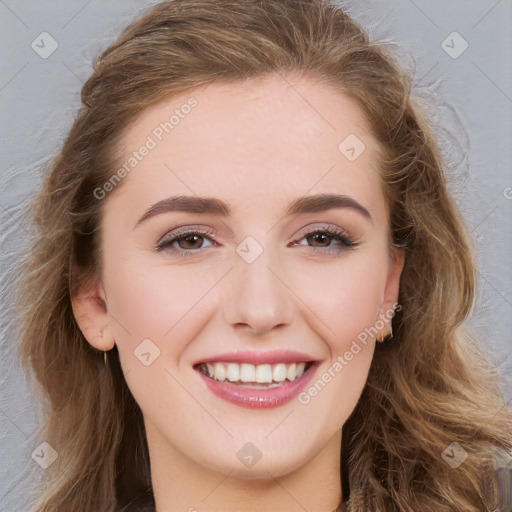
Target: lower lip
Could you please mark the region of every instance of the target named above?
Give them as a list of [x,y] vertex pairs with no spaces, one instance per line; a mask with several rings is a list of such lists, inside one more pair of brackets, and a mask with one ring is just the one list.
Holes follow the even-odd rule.
[[253,409],[272,408],[280,406],[288,402],[298,395],[313,377],[316,371],[317,365],[313,363],[306,372],[300,377],[292,381],[273,388],[266,389],[262,388],[247,388],[225,381],[221,382],[207,376],[197,370],[210,391],[217,396],[237,405]]

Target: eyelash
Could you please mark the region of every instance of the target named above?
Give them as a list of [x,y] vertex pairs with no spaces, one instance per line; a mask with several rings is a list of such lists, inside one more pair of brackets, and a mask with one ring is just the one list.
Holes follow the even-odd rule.
[[[193,257],[200,249],[192,249],[188,250],[178,249],[169,249],[172,243],[183,240],[192,235],[198,235],[201,237],[210,239],[213,243],[217,241],[213,238],[214,231],[210,229],[202,230],[191,230],[187,228],[181,232],[175,233],[169,238],[162,237],[155,245],[155,251],[160,252],[168,250],[177,254],[181,257]],[[315,228],[298,240],[293,242],[293,246],[297,246],[299,241],[303,239],[319,233],[330,235],[330,238],[336,239],[341,242],[343,248],[336,250],[327,248],[311,247],[315,252],[326,254],[338,254],[347,249],[352,249],[360,244],[353,241],[345,230],[328,226],[330,227],[323,227]]]

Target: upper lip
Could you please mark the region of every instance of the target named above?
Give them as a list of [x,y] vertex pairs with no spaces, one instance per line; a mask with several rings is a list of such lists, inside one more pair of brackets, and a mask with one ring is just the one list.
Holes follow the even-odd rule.
[[256,365],[261,364],[289,363],[312,362],[316,362],[315,358],[307,354],[298,351],[284,350],[276,350],[272,351],[239,351],[222,354],[203,359],[195,364],[205,363],[222,362],[244,363],[248,363]]

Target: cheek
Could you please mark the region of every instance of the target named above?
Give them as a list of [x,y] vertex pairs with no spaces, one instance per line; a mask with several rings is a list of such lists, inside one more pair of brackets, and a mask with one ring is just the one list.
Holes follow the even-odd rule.
[[300,280],[295,281],[297,294],[301,296],[307,306],[301,313],[304,318],[308,318],[313,331],[320,336],[328,352],[328,356],[318,369],[314,381],[298,396],[298,402],[308,411],[308,415],[315,418],[334,432],[345,422],[356,406],[366,382],[374,352],[373,327],[378,319],[379,307],[384,284],[383,274],[386,269],[373,261],[373,266],[361,261],[341,264],[320,279],[323,273],[303,271]]
[[317,316],[325,339],[327,340],[332,352],[340,353],[346,350],[352,340],[367,328],[373,326],[378,319],[380,302],[384,291],[387,269],[384,258],[372,258],[366,255],[360,255],[354,254],[344,260],[325,266],[306,264],[300,268],[290,269],[289,278],[290,287],[311,311],[308,316]]
[[204,316],[204,309],[207,303],[205,295],[219,279],[211,267],[188,265],[176,266],[150,263],[144,255],[122,259],[113,254],[105,264],[104,281],[108,299],[108,309],[113,321],[116,343],[124,360],[124,366],[134,358],[127,358],[145,340],[150,339],[167,358],[176,361],[186,345],[194,336],[193,330],[200,328],[199,316]]

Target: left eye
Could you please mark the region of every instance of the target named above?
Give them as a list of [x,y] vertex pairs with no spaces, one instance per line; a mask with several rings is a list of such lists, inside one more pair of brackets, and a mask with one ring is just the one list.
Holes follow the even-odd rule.
[[[214,244],[218,243],[212,238],[213,232],[189,231],[188,232],[176,233],[165,236],[157,243],[155,249],[160,252],[165,250],[169,252],[174,252],[186,257],[191,256],[200,249],[203,249],[203,241],[207,240]],[[308,245],[315,251],[323,253],[338,253],[347,249],[357,246],[358,244],[352,241],[347,233],[342,229],[328,227],[330,228],[318,228],[311,231],[306,234],[300,239],[290,244],[293,246],[304,246],[298,243],[302,240],[314,240],[315,243],[324,243],[328,238],[329,242],[336,240],[338,241],[337,248],[332,248],[331,242],[326,246],[317,247]]]
[[[326,238],[331,241],[337,239],[339,250],[334,249],[334,250],[329,247],[313,247],[313,249],[321,251],[324,249],[329,249],[323,252],[338,252],[348,248],[354,247],[358,244],[351,240],[351,239],[347,232],[338,228],[328,227],[330,228],[317,228],[305,235],[302,239],[313,239],[316,243],[320,243],[324,242]],[[292,245],[299,245],[296,241]]]

